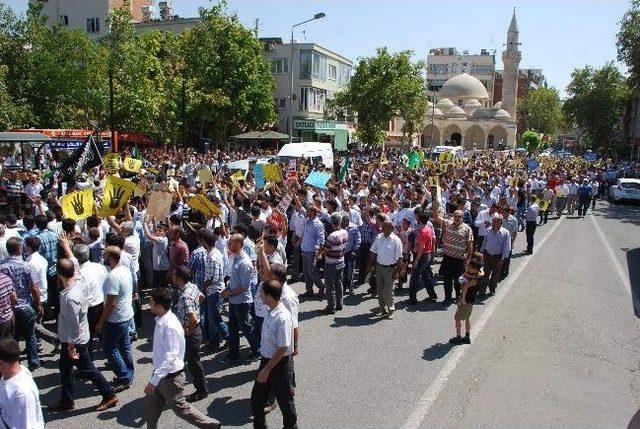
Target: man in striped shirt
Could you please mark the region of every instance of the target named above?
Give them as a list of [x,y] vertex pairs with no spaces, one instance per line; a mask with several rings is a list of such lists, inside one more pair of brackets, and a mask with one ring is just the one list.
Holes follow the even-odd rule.
[[325,258],[325,286],[327,294],[327,306],[321,311],[325,314],[330,315],[343,309],[343,297],[342,278],[345,265],[345,260],[344,258],[346,245],[349,237],[347,231],[341,227],[342,219],[342,215],[338,213],[333,213],[330,217],[330,221],[333,231],[325,240],[324,254]]

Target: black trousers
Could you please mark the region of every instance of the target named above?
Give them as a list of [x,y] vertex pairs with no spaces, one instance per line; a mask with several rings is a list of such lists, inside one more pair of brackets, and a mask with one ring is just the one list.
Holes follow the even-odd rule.
[[371,243],[362,243],[357,256],[358,275],[357,282],[359,285],[364,283],[366,276],[366,268],[369,252],[371,247]]
[[444,254],[440,268],[440,273],[443,278],[445,296],[445,300],[451,300],[453,291],[455,290],[456,298],[458,298],[460,293],[460,288],[459,277],[464,273],[465,269],[464,263],[465,263],[464,259],[454,258]]
[[[293,380],[294,376],[293,365],[293,361],[290,356],[286,356],[271,370],[266,383],[261,383],[255,382],[252,390],[251,401],[254,428],[262,429],[267,427],[265,419],[264,408],[267,404],[270,390],[274,392],[280,409],[283,415],[283,429],[297,429],[297,417],[294,399]],[[267,365],[270,359],[262,358],[258,373]]]
[[198,393],[207,393],[206,381],[203,367],[200,358],[200,347],[202,340],[202,333],[200,328],[198,327],[193,334],[185,337],[185,361],[188,369],[192,376],[194,386]]
[[61,403],[66,404],[73,404],[75,399],[75,381],[73,369],[75,366],[89,378],[105,400],[113,398],[115,396],[113,387],[109,384],[105,378],[94,365],[93,360],[90,356],[88,351],[87,344],[78,344],[74,346],[79,357],[76,361],[70,357],[67,344],[61,344],[59,366],[62,391]]
[[532,253],[533,253],[534,241],[534,235],[537,227],[537,223],[535,222],[526,222],[526,232],[527,248],[527,252]]
[[88,320],[90,336],[89,342],[87,344],[89,354],[92,360],[94,359],[93,352],[93,340],[96,335],[95,331],[95,327],[101,316],[103,309],[103,303],[88,308],[87,318]]

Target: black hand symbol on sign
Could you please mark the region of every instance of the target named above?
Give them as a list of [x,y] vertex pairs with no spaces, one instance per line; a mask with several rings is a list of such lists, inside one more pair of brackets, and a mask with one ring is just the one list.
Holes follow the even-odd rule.
[[78,216],[82,215],[84,212],[83,199],[83,195],[79,193],[73,197],[71,204],[74,211]]
[[110,193],[110,199],[109,208],[113,209],[117,209],[120,206],[121,200],[124,195],[124,189],[118,186],[114,186],[114,188]]

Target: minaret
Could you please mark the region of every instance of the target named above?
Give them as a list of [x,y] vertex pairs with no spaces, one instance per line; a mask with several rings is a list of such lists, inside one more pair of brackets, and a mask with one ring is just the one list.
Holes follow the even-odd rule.
[[502,98],[502,106],[510,115],[515,121],[516,115],[518,85],[519,65],[521,58],[521,53],[518,49],[519,43],[519,35],[514,6],[513,14],[508,31],[506,48],[502,56],[504,69],[503,72]]

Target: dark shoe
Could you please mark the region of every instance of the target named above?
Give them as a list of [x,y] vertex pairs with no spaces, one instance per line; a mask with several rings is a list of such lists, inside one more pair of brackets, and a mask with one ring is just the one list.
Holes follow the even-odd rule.
[[423,298],[423,302],[428,302],[433,303],[437,302],[437,296],[435,297],[428,297],[424,299]]
[[491,291],[488,293],[488,297],[493,297],[495,295],[495,291]]
[[314,293],[312,292],[306,292],[299,295],[299,299],[300,298],[306,299],[309,298],[309,299],[314,297]]
[[194,393],[187,395],[186,398],[187,402],[191,403],[200,401],[200,400],[204,399],[208,396],[208,392],[194,392]]
[[220,363],[227,365],[234,364],[238,362],[239,358],[234,358],[232,359],[229,355],[225,355],[220,361]]
[[465,336],[461,338],[461,343],[464,344],[470,344],[470,339],[469,335],[465,335]]
[[327,306],[323,309],[320,310],[321,313],[325,315],[331,315],[335,314],[335,310],[334,310]]
[[40,368],[41,365],[39,364],[33,365],[29,364],[28,367],[29,371],[32,372],[33,372],[39,368]]
[[442,301],[442,305],[446,307],[450,306],[454,301],[450,298],[446,298]]
[[61,402],[57,404],[52,406],[48,406],[48,410],[52,412],[62,412],[71,411],[71,410],[75,409],[75,405],[73,403],[71,404],[66,404]]
[[452,338],[449,341],[449,343],[455,346],[455,345],[459,345],[462,344],[462,340],[461,337],[457,336]]
[[343,310],[343,306],[341,305],[337,305],[336,307],[336,311],[341,311]]
[[109,399],[105,399],[97,406],[95,410],[98,411],[104,411],[111,408],[115,407],[118,403],[119,402],[119,398],[117,396],[113,396],[113,397]]
[[277,407],[277,403],[275,401],[274,403],[265,407],[264,406],[264,411],[265,415],[268,414],[273,411]]
[[130,382],[118,382],[113,386],[115,394],[116,393],[120,393],[130,388],[132,383]]
[[253,352],[248,356],[248,360],[251,361],[255,361],[260,360],[262,356],[260,352]]

